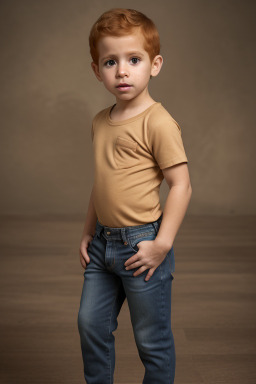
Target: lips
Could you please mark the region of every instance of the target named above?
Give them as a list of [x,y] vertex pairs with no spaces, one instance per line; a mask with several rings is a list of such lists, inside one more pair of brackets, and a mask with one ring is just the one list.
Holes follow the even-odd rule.
[[125,87],[129,87],[132,86],[126,83],[121,83],[116,87],[119,88]]

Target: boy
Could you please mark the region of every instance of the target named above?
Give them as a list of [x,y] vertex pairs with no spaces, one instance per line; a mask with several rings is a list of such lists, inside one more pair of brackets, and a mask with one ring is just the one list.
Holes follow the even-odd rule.
[[[127,298],[135,340],[140,358],[145,368],[143,384],[170,384],[174,382],[176,358],[171,323],[171,290],[174,268],[173,242],[186,212],[191,196],[191,189],[186,156],[181,137],[180,127],[163,106],[151,98],[148,89],[149,80],[160,72],[163,61],[160,51],[159,35],[153,22],[143,14],[135,10],[115,8],[104,13],[92,27],[89,39],[93,70],[97,78],[116,99],[116,104],[99,112],[93,119],[91,132],[93,144],[95,172],[94,181],[80,247],[80,260],[84,271],[84,282],[78,316],[78,327],[80,335],[85,379],[88,384],[113,384],[115,361],[115,338],[112,332],[118,327],[117,318],[125,298]],[[159,188],[164,177],[170,188],[163,213],[159,201]]]

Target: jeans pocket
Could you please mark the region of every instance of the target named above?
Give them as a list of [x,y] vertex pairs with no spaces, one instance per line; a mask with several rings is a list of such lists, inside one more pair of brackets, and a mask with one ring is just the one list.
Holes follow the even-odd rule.
[[137,245],[138,245],[139,242],[149,240],[155,240],[156,236],[155,230],[153,229],[151,230],[147,230],[144,232],[139,233],[128,238],[128,243],[131,249],[136,253],[137,253],[139,249]]

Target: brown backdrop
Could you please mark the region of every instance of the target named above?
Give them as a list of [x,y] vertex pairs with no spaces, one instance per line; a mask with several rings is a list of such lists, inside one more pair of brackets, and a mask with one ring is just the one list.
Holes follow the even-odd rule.
[[[114,7],[134,8],[144,12],[155,21],[160,33],[164,64],[160,75],[151,81],[150,88],[152,97],[163,104],[182,127],[183,139],[188,157],[193,190],[193,194],[188,213],[209,214],[256,214],[254,169],[255,137],[255,87],[254,74],[256,66],[255,53],[255,1],[220,0],[130,1],[114,1],[50,0],[14,0],[1,2],[1,140],[1,214],[66,213],[83,214],[87,207],[89,195],[93,183],[92,150],[90,132],[92,118],[100,110],[115,102],[113,96],[109,94],[97,80],[91,70],[88,43],[88,34],[93,23],[102,12]],[[167,187],[164,182],[161,189],[161,200],[165,198]]]

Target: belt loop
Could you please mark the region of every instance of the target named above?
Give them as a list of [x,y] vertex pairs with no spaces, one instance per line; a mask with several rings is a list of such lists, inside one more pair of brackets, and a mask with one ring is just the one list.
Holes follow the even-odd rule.
[[126,228],[124,227],[122,228],[121,229],[121,235],[123,242],[127,242]]

